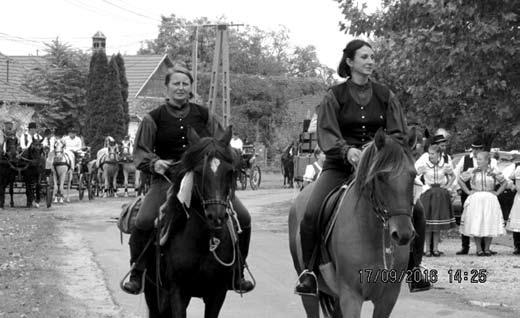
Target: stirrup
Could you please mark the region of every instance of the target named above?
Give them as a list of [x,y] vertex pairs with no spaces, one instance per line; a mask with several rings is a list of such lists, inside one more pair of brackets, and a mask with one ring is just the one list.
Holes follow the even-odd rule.
[[136,265],[135,263],[133,264],[132,264],[131,268],[120,281],[120,289],[125,292],[132,295],[136,295],[140,294],[144,292],[146,276],[146,269],[142,272],[141,279],[141,289],[137,292],[131,292],[124,287],[125,280],[126,280],[128,276],[130,276],[131,273],[134,269]]
[[316,289],[314,293],[305,293],[297,292],[295,287],[294,293],[303,296],[312,296],[317,297],[318,295],[318,280],[316,275],[313,271],[306,269],[300,273],[300,274],[297,279],[296,286],[297,286],[301,283],[299,279],[305,275],[309,275],[312,276],[315,282],[316,288]]

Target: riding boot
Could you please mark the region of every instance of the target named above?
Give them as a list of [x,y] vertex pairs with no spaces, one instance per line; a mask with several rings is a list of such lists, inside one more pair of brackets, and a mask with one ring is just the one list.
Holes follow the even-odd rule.
[[246,293],[252,291],[255,287],[253,283],[249,280],[245,279],[244,274],[245,263],[249,250],[250,239],[251,233],[251,226],[242,229],[242,233],[238,234],[238,243],[241,256],[240,268],[237,275],[234,276],[234,283],[230,287],[236,291],[240,293]]
[[[421,269],[421,265],[425,239],[426,227],[424,212],[424,208],[419,200],[413,210],[413,225],[416,231],[416,236],[411,245],[408,266],[410,292],[415,292],[429,290],[431,287],[431,283],[423,275]],[[420,275],[415,275],[413,274],[418,271]]]
[[470,239],[468,236],[462,235],[461,236],[462,249],[460,251],[456,252],[456,255],[467,255],[469,252]]
[[152,231],[148,231],[142,230],[135,228],[132,233],[129,240],[130,252],[130,261],[132,268],[129,280],[123,285],[123,290],[131,294],[138,294],[141,292],[143,284],[143,273],[146,267],[146,258],[144,255],[144,250],[150,237]]
[[315,247],[314,230],[311,224],[305,224],[308,222],[301,222],[300,228],[300,232],[302,253],[303,262],[305,266],[305,270],[300,274],[299,280],[299,284],[295,288],[295,293],[302,295],[317,295],[317,280],[315,274],[313,273],[314,265],[314,260],[312,260]]

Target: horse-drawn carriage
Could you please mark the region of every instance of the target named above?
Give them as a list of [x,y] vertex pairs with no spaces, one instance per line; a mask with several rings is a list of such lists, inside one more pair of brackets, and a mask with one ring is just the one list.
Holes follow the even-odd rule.
[[241,185],[241,189],[244,190],[247,188],[248,179],[249,179],[249,183],[252,190],[255,190],[259,188],[261,181],[261,171],[260,167],[256,163],[256,153],[255,146],[251,144],[252,145],[244,145],[243,150],[241,156],[241,166],[239,174],[239,181]]
[[5,137],[5,141],[2,147],[0,159],[0,208],[4,207],[6,189],[10,195],[10,206],[14,208],[14,194],[26,194],[27,198],[26,207],[39,206],[40,198],[42,197],[46,198],[47,207],[50,207],[52,202],[52,182],[50,176],[44,172],[45,153],[40,139],[35,139],[28,149],[22,151],[19,147],[18,140],[14,134]]

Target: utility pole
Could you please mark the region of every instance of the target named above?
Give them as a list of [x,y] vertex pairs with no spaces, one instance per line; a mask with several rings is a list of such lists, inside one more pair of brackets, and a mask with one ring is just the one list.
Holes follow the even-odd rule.
[[199,27],[197,24],[195,27],[195,33],[193,49],[192,54],[192,67],[193,77],[194,81],[192,87],[192,92],[195,97],[197,97],[197,85],[198,81],[197,79],[198,75],[197,71],[198,65],[198,45]]
[[217,91],[216,89],[219,70],[219,66],[222,65],[222,115],[223,121],[222,123],[225,128],[230,124],[230,87],[229,64],[229,36],[228,27],[233,26],[241,26],[244,24],[220,24],[218,25],[207,25],[209,26],[217,26],[217,35],[212,68],[208,105],[210,113],[215,114],[215,103],[217,96]]

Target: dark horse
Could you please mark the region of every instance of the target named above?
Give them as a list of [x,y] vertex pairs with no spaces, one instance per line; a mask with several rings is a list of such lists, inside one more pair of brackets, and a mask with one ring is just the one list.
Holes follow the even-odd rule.
[[21,174],[25,183],[27,200],[26,207],[32,207],[34,202],[34,207],[39,207],[41,193],[40,176],[45,168],[45,155],[42,143],[42,139],[33,138],[33,140],[29,148],[24,151],[20,157],[18,163],[18,169],[21,169]]
[[288,147],[285,148],[282,154],[281,159],[281,163],[282,173],[284,177],[284,183],[283,188],[287,187],[292,188],[294,187],[293,182],[294,184],[294,155],[296,151],[296,148],[292,142]]
[[[155,256],[148,255],[145,291],[145,296],[149,310],[149,317],[170,317],[177,318],[186,317],[187,307],[192,297],[202,297],[205,304],[205,318],[214,318],[218,316],[226,296],[227,291],[234,274],[234,265],[240,260],[240,254],[234,240],[236,233],[233,223],[233,218],[229,216],[230,200],[234,195],[234,176],[237,166],[237,158],[229,144],[231,137],[231,127],[216,138],[205,137],[200,139],[192,128],[188,133],[190,146],[173,172],[174,184],[169,189],[167,199],[161,208],[163,214],[173,216],[172,231],[161,251],[163,255],[160,268],[161,279],[156,281],[156,271]],[[193,175],[193,188],[191,206],[187,208],[179,202],[176,195],[180,187],[181,175]]]
[[[302,300],[308,317],[319,317],[319,303],[327,316],[340,317],[359,318],[363,302],[369,300],[374,303],[373,317],[380,318],[389,317],[400,293],[401,283],[400,277],[406,278],[405,272],[409,256],[409,244],[415,234],[411,219],[413,204],[413,185],[416,174],[411,152],[411,143],[415,143],[415,130],[400,139],[386,135],[381,129],[376,134],[375,139],[363,151],[354,181],[342,196],[337,206],[338,212],[328,240],[324,244],[324,248],[330,255],[331,262],[317,270],[319,286],[319,298],[302,296]],[[295,268],[299,274],[303,269],[300,243],[299,226],[314,184],[310,184],[299,194],[290,210],[289,217],[289,230],[290,248]],[[367,277],[371,271],[372,277]],[[376,274],[380,279],[375,279]]]
[[13,162],[17,162],[18,150],[19,145],[18,140],[15,135],[7,135],[4,141],[4,145],[0,145],[0,151],[1,155],[0,160],[0,208],[4,209],[5,193],[5,189],[7,185],[11,185],[10,193],[11,197],[10,204],[12,208],[14,206],[12,185],[15,181],[16,173],[15,169],[12,168]]

